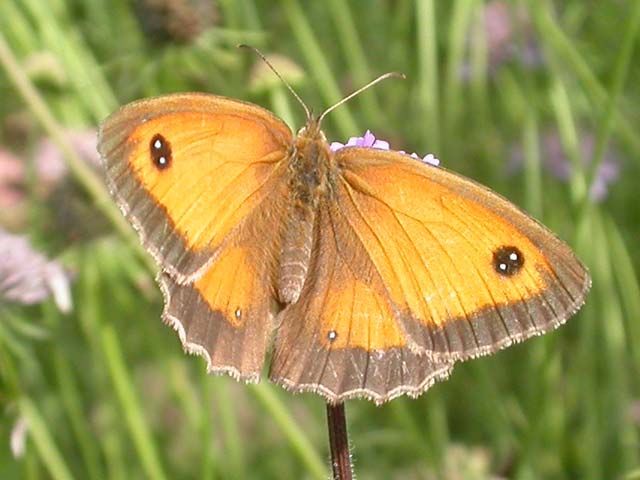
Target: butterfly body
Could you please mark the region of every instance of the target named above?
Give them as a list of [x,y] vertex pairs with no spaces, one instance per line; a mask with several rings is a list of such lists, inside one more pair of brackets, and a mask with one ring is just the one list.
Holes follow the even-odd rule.
[[121,108],[102,124],[98,148],[105,166],[110,191],[160,268],[158,279],[165,301],[163,319],[177,331],[186,350],[204,356],[209,370],[252,382],[258,381],[268,348],[273,348],[269,378],[294,392],[314,391],[333,403],[360,396],[382,403],[402,394],[417,396],[436,381],[447,377],[456,361],[486,354],[559,326],[582,305],[591,282],[586,269],[562,241],[507,200],[468,179],[397,152],[355,147],[331,151],[317,122],[312,119],[295,136],[281,120],[258,106],[214,95],[186,93],[138,101]]
[[314,227],[317,208],[323,196],[328,195],[329,174],[334,167],[332,163],[333,154],[329,149],[323,132],[313,124],[300,130],[294,142],[294,146],[287,159],[288,164],[290,208],[279,261],[280,266],[277,281],[278,297],[283,304],[295,303],[300,295],[308,270],[313,247]]

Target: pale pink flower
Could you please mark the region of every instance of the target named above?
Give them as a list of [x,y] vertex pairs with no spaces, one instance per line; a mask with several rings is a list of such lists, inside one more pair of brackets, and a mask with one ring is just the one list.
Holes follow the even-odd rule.
[[[34,156],[37,176],[39,181],[48,186],[52,186],[57,184],[67,176],[68,168],[63,153],[57,145],[50,138],[43,138],[37,145]],[[65,133],[66,140],[70,143],[76,154],[88,164],[95,167],[100,166],[100,159],[96,149],[97,139],[97,135],[96,131],[92,129],[87,130],[67,131]]]
[[34,304],[42,301],[52,295],[57,306],[64,313],[70,312],[72,308],[72,302],[68,275],[60,263],[48,260],[45,256],[34,250],[26,237],[10,234],[0,228],[0,301]]

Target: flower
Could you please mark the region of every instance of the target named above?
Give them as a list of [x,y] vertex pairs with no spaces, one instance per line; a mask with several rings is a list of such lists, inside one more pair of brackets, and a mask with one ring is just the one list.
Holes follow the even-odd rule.
[[337,142],[332,142],[329,148],[333,151],[336,151],[342,148],[352,146],[359,147],[372,148],[384,150],[390,150],[390,146],[388,142],[381,140],[376,139],[376,137],[372,134],[370,130],[367,130],[363,137],[352,137],[344,144]]
[[[27,193],[31,189],[38,200],[51,200],[52,195],[69,190],[68,173],[68,168],[64,158],[64,154],[58,146],[49,138],[43,138],[38,140],[31,156],[18,156],[8,150],[0,149],[0,224],[8,226],[12,229],[23,229],[27,221],[28,204],[31,198]],[[65,139],[75,151],[77,155],[89,165],[97,169],[100,164],[96,147],[97,133],[95,129],[87,130],[68,130],[63,132]],[[49,202],[56,212],[65,210],[52,202]],[[29,181],[28,174],[32,169],[33,179]]]
[[64,313],[70,312],[72,308],[72,303],[68,276],[61,264],[55,261],[50,261],[43,255],[33,250],[26,237],[9,234],[0,228],[0,300],[25,304],[34,304],[42,301],[52,294],[57,307]]
[[[39,141],[35,151],[34,158],[37,176],[42,188],[48,191],[53,187],[59,184],[68,174],[68,168],[64,158],[64,154],[57,145],[50,138],[44,138]],[[69,130],[64,132],[64,136],[79,157],[92,167],[98,167],[101,163],[96,149],[97,133],[94,128],[85,130]]]
[[[556,131],[549,131],[543,135],[540,141],[540,149],[543,165],[546,170],[559,180],[568,182],[573,174],[573,165],[566,153],[559,135]],[[607,197],[609,185],[617,180],[620,175],[620,158],[615,149],[610,148],[605,151],[604,157],[598,168],[596,175],[589,189],[590,198],[597,203],[602,201]],[[590,132],[581,132],[579,139],[580,158],[584,166],[588,166],[592,160],[595,149],[595,138]],[[513,149],[508,170],[514,172],[521,169],[524,161],[523,148],[519,146]]]
[[[526,8],[503,0],[491,0],[484,5],[481,15],[471,25],[467,38],[468,50],[478,36],[483,37],[486,45],[488,60],[488,75],[494,75],[502,65],[508,62],[517,62],[525,68],[534,69],[544,64],[543,54],[536,37],[530,16]],[[466,61],[462,65],[460,73],[463,80],[470,80],[473,73],[470,61]]]
[[[343,144],[339,142],[331,142],[330,147],[331,151],[335,151],[347,147],[359,147],[370,148],[391,151],[389,142],[383,140],[377,139],[371,131],[368,129],[362,137],[350,137],[346,144]],[[440,162],[433,154],[428,154],[422,158],[415,152],[409,155],[413,158],[420,159],[424,162],[434,166],[438,166]],[[407,154],[405,151],[398,151],[398,153]]]

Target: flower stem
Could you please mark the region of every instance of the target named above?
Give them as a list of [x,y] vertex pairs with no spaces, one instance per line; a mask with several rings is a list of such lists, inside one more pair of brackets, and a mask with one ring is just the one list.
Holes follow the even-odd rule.
[[351,457],[349,446],[344,403],[333,405],[327,403],[327,417],[333,476],[333,480],[352,480],[353,476]]

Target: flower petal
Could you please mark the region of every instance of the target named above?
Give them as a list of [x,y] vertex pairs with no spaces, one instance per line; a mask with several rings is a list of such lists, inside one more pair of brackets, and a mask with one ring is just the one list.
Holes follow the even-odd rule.
[[[391,150],[389,142],[384,140],[376,139],[375,135],[368,129],[362,137],[350,137],[345,145],[339,142],[331,142],[330,147],[331,151],[336,151],[342,148],[355,146],[358,147],[371,148],[390,151]],[[440,161],[433,154],[429,154],[422,158],[414,152],[410,156],[416,159],[420,159],[425,163],[436,166],[440,165]],[[406,152],[401,150],[398,153],[406,154]]]

